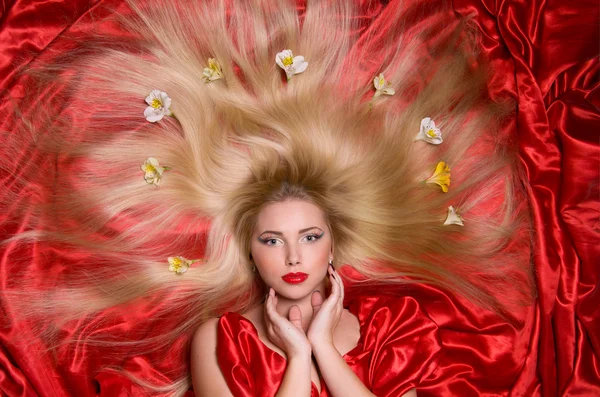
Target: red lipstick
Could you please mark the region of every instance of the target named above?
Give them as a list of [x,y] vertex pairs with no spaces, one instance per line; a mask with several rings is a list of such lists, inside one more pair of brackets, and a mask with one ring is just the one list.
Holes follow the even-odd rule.
[[293,284],[298,284],[304,282],[308,277],[309,276],[305,273],[300,272],[296,273],[289,273],[283,276],[282,278],[286,283]]

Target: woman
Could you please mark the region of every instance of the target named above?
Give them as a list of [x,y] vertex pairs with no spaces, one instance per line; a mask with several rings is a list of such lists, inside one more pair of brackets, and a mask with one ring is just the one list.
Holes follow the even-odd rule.
[[[381,16],[367,29],[359,17],[370,4],[341,1],[296,3],[258,1],[130,4],[133,11],[123,22],[132,37],[88,43],[56,62],[40,80],[43,90],[61,73],[69,88],[59,102],[67,117],[45,117],[24,124],[14,135],[27,141],[35,133],[35,148],[59,167],[55,178],[36,178],[44,169],[22,175],[23,181],[45,184],[39,202],[31,201],[37,230],[18,234],[15,239],[66,243],[82,266],[65,266],[54,289],[39,293],[43,273],[14,278],[17,289],[9,291],[19,316],[40,318],[53,326],[39,333],[48,338],[70,320],[76,320],[112,308],[157,296],[163,304],[155,317],[169,316],[173,326],[157,337],[124,342],[99,338],[103,346],[166,350],[181,335],[193,340],[192,377],[200,394],[287,393],[333,395],[408,394],[431,370],[437,348],[434,325],[409,296],[393,302],[379,295],[343,308],[344,285],[334,268],[348,266],[347,279],[364,288],[389,284],[398,296],[406,284],[427,283],[461,295],[479,305],[503,313],[512,303],[498,296],[509,287],[516,301],[529,295],[527,221],[510,141],[498,128],[512,106],[487,96],[485,63],[473,49],[472,31],[438,3],[425,9],[436,24],[419,24],[423,9],[401,1],[379,6]],[[235,360],[239,333],[255,340],[238,351],[280,354],[288,360],[260,366],[254,376]],[[400,321],[409,310],[420,320],[424,344],[400,336],[413,334]],[[402,379],[408,360],[399,363],[395,353],[412,345],[418,368]],[[186,362],[180,362],[181,378],[166,389],[183,394],[191,384]],[[378,22],[394,26],[384,38],[378,34]],[[272,383],[266,388],[243,387],[261,379]],[[377,322],[388,312],[387,328]],[[385,343],[398,338],[398,347]],[[377,373],[366,377],[360,370]]]
[[[353,357],[365,354],[363,333],[370,331],[368,326],[361,327],[361,323],[355,314],[344,307],[344,289],[341,277],[333,267],[333,239],[323,211],[311,202],[294,198],[285,187],[280,201],[266,204],[259,214],[251,245],[253,263],[262,281],[270,286],[264,304],[260,304],[241,314],[227,313],[220,319],[209,320],[198,329],[192,342],[192,378],[197,395],[275,395],[279,396],[326,395],[352,396],[389,395],[416,396],[415,389],[403,394],[410,380],[402,376],[401,366],[406,365],[407,351],[402,352],[403,358],[394,357],[400,364],[395,366],[384,364],[386,371],[374,371],[374,376],[369,376],[368,367],[378,367],[381,363],[366,366],[364,361],[354,365],[364,380],[358,377],[345,360],[355,361]],[[261,356],[272,356],[273,368],[264,368],[265,362],[259,358],[247,361],[238,359],[241,355],[257,349]],[[406,330],[394,329],[375,329],[377,339],[384,342],[393,332],[400,333]],[[394,344],[399,348],[406,339],[395,341],[375,350],[393,355]],[[386,308],[395,312],[400,303],[378,299]],[[425,350],[432,351],[437,344],[436,339],[429,339]],[[324,300],[328,280],[331,285],[331,294]],[[369,319],[375,315],[374,307],[370,307]],[[329,393],[324,392],[325,384]],[[361,346],[356,346],[362,338]],[[371,350],[370,355],[377,357]]]

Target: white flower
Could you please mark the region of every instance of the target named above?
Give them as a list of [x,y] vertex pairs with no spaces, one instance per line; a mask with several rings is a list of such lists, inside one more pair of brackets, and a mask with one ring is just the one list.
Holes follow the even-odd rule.
[[189,260],[181,256],[177,256],[173,257],[168,257],[169,267],[169,271],[178,273],[179,274],[186,272],[189,268],[195,261],[193,260]]
[[303,56],[298,56],[294,57],[291,50],[284,50],[276,55],[276,64],[285,71],[288,81],[293,75],[301,73],[305,71],[309,63],[305,61]]
[[223,79],[224,77],[219,63],[216,59],[212,58],[208,58],[208,67],[204,68],[203,75],[203,79],[205,83],[211,82],[219,79]]
[[159,121],[166,115],[171,117],[172,113],[169,109],[171,105],[171,98],[164,92],[158,90],[154,90],[144,99],[149,106],[145,109],[144,114],[146,120],[153,123]]
[[453,206],[449,206],[448,208],[448,212],[447,217],[444,223],[444,225],[450,225],[452,224],[457,225],[464,226],[463,219],[456,211]]
[[383,94],[387,95],[391,95],[390,96],[395,94],[395,89],[391,88],[391,84],[390,82],[385,80],[384,75],[382,72],[379,76],[375,77],[373,81],[374,87],[376,91],[373,97],[377,97]]
[[160,167],[158,160],[152,157],[148,157],[145,161],[140,168],[145,173],[144,178],[147,184],[153,184],[158,187],[163,173],[168,167]]
[[442,143],[443,141],[441,130],[435,126],[435,122],[429,117],[426,117],[421,120],[420,130],[415,140],[421,140],[431,144],[438,145]]

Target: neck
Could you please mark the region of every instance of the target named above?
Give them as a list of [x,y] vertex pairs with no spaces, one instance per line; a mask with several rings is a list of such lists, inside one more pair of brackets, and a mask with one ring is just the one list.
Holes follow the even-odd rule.
[[[311,302],[312,292],[308,295],[296,300],[292,299],[288,299],[282,296],[278,295],[277,312],[286,319],[288,319],[289,309],[295,305],[299,307],[302,315],[302,326],[305,332],[308,330],[313,317],[313,310]],[[315,290],[320,292],[324,301],[326,298],[326,285],[327,287],[326,279],[324,279]]]

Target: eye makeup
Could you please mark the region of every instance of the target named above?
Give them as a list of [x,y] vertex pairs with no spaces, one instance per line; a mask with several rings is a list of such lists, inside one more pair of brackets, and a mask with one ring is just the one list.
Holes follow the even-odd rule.
[[[267,245],[275,245],[277,241],[281,241],[279,239],[272,236],[266,235],[268,236],[260,236],[257,238],[260,243]],[[271,242],[276,242],[271,244],[270,244]]]
[[323,237],[324,233],[324,231],[320,231],[320,233],[312,233],[308,234],[303,237],[303,240],[309,238],[309,237],[313,238],[308,242],[314,242],[318,240]]
[[[267,245],[275,245],[275,243],[270,244],[268,242],[281,241],[280,237],[284,235],[280,232],[274,231],[265,231],[256,239],[260,242]],[[299,234],[305,233],[311,231],[314,233],[309,233],[303,236],[302,239],[312,238],[308,242],[313,242],[318,240],[324,236],[325,232],[317,227],[311,227],[299,231]]]

